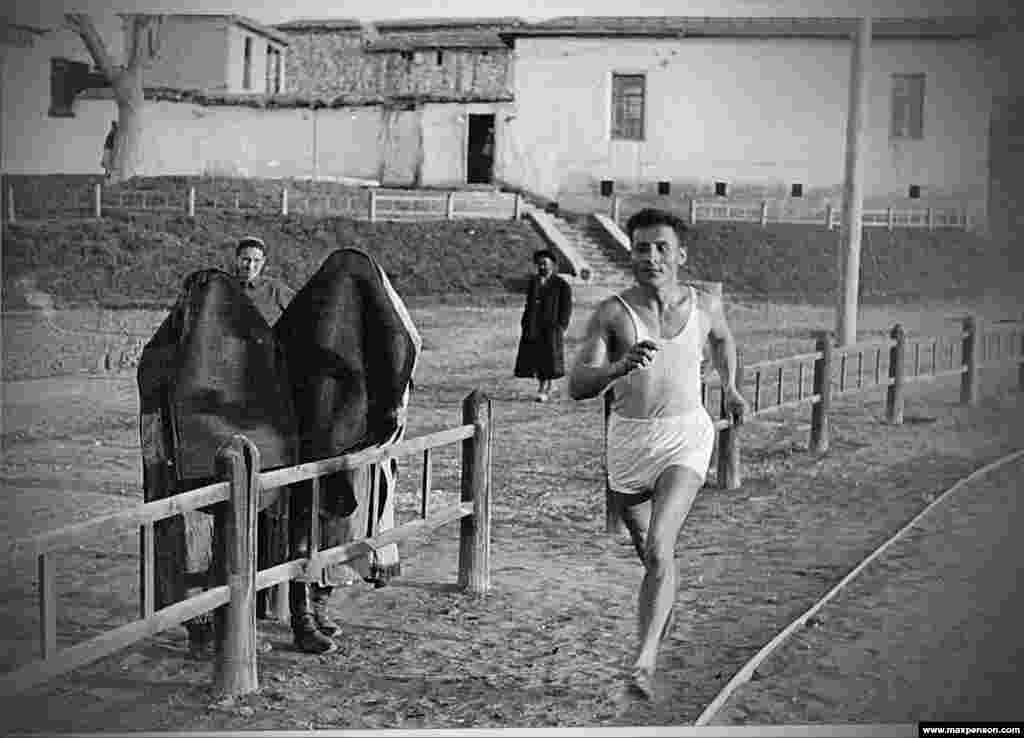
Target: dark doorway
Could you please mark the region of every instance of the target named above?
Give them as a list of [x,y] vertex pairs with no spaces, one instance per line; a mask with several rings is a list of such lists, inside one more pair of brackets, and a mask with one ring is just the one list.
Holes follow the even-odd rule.
[[491,184],[493,173],[495,142],[495,116],[491,114],[469,114],[468,120],[467,173],[467,184]]

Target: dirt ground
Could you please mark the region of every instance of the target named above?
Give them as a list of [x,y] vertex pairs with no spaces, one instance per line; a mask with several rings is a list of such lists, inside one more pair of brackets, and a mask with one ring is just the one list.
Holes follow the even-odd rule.
[[[260,621],[260,632],[274,649],[260,656],[260,692],[232,702],[211,693],[212,664],[186,659],[184,630],[175,628],[18,698],[16,711],[0,705],[9,730],[213,730],[683,725],[691,723],[735,671],[774,635],[943,490],[979,466],[1019,447],[1024,418],[1013,372],[985,372],[982,402],[975,408],[959,407],[956,380],[917,385],[908,394],[905,426],[885,426],[883,392],[875,391],[836,402],[831,451],[821,457],[808,453],[809,410],[755,418],[743,431],[744,484],[733,492],[707,486],[698,498],[679,542],[680,616],[660,659],[658,697],[651,705],[631,700],[621,688],[634,648],[634,601],[641,569],[628,542],[604,534],[599,402],[574,403],[562,394],[548,406],[533,403],[530,383],[511,379],[519,310],[441,306],[412,312],[425,340],[410,417],[412,436],[459,424],[461,399],[476,387],[486,391],[495,404],[493,590],[480,598],[456,590],[457,525],[402,544],[403,576],[380,591],[357,585],[334,592],[331,608],[344,627],[338,652],[317,658],[296,653],[284,624]],[[7,540],[140,502],[136,388],[130,372],[12,381],[4,386],[3,473],[10,514],[0,524],[0,536]],[[58,556],[59,642],[65,646],[133,619],[138,605],[137,533],[128,529],[118,540],[87,541]],[[749,360],[810,350],[808,330],[830,325],[830,310],[747,303],[735,306],[731,318]],[[0,648],[10,669],[38,657],[34,561],[14,560],[0,585]],[[866,307],[861,324],[866,335],[881,335],[897,320],[923,333],[949,327],[948,318],[970,308],[1002,318],[1020,315],[1020,306],[987,301],[982,304]],[[438,506],[458,495],[455,448],[434,461]],[[400,517],[414,514],[419,463],[410,461],[400,493]],[[870,710],[844,716],[842,703],[828,720],[878,722]],[[589,309],[580,305],[569,342],[570,353]],[[923,608],[910,609],[920,625],[933,617]]]
[[739,688],[711,724],[789,724],[855,722],[890,724],[924,721],[1019,721],[1021,717],[1019,674],[1024,663],[1024,637],[1019,624],[1024,621],[1024,547],[1019,532],[1024,524],[1024,508],[1019,503],[1019,480],[1024,472],[1024,460],[1018,460],[985,475],[936,506],[920,523],[868,567],[818,613],[811,628],[802,629],[756,671],[756,679]]

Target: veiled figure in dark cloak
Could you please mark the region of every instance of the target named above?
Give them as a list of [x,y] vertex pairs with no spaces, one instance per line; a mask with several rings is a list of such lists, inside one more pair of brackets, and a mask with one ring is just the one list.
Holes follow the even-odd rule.
[[557,257],[551,250],[543,249],[535,252],[533,258],[537,273],[529,281],[521,322],[521,335],[514,366],[513,373],[516,378],[536,378],[538,382],[537,402],[547,402],[554,389],[553,381],[565,375],[564,347],[564,335],[571,319],[573,303],[571,286],[556,273]]
[[[185,280],[175,305],[143,350],[137,375],[140,398],[140,429],[143,460],[144,500],[155,501],[217,481],[215,463],[217,449],[235,433],[246,435],[259,449],[262,470],[296,464],[298,447],[297,430],[284,357],[270,327],[252,302],[238,289],[236,278],[215,268],[193,272]],[[204,589],[215,584],[215,573],[212,508],[172,517],[154,524],[156,564],[154,597],[157,610],[184,599],[190,589]],[[213,644],[209,615],[187,622],[193,651]],[[286,548],[281,541],[260,540],[260,556],[264,567],[281,561]],[[262,507],[277,507],[275,496],[265,494]],[[284,526],[263,526],[277,530]]]
[[[378,263],[361,249],[343,248],[332,253],[293,299],[273,329],[286,355],[300,437],[300,462],[306,462],[344,454],[365,447],[399,441],[405,432],[408,399],[421,341],[405,307]],[[371,536],[394,526],[394,461],[370,468],[341,472],[320,479],[320,550]],[[348,583],[353,567],[366,580],[381,586],[400,572],[397,547],[391,543],[361,560],[324,567],[315,581],[291,581],[289,599],[296,642],[301,650],[320,652],[322,641],[310,628],[324,629],[323,606],[335,585]],[[292,491],[290,511],[291,558],[308,557],[311,529],[312,481]]]

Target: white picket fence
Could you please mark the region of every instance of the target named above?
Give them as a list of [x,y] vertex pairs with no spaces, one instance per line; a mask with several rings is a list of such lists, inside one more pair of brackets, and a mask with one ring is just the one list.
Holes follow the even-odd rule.
[[346,217],[374,221],[423,221],[469,219],[519,219],[524,202],[520,194],[490,190],[448,191],[406,190],[375,188],[330,194],[324,194],[285,187],[275,196],[243,196],[238,194],[198,192],[195,186],[179,191],[147,190],[104,186],[98,183],[88,189],[70,193],[68,199],[54,207],[43,208],[19,198],[13,187],[8,187],[5,211],[8,222],[16,222],[19,218],[30,219],[76,216],[99,218],[112,211],[131,212],[176,212],[194,216],[199,211],[260,213],[281,215],[300,214],[322,217]]
[[[688,200],[689,220],[691,224],[708,221],[757,223],[764,227],[771,223],[822,224],[831,230],[841,225],[842,213],[840,208],[829,205],[822,207],[797,207],[786,205],[781,206],[766,200],[758,201]],[[882,227],[891,231],[897,228],[919,228],[934,229],[939,228],[968,229],[971,225],[969,212],[964,208],[948,207],[892,208],[863,209],[862,222],[863,227]],[[621,221],[624,199],[613,195],[611,205],[611,217],[617,222]],[[627,202],[630,210],[635,210],[637,203]]]

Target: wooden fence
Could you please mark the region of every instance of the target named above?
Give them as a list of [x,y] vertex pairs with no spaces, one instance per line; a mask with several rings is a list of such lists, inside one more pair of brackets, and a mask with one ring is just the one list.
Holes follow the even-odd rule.
[[[261,472],[258,449],[239,435],[217,452],[218,469],[223,481],[131,509],[13,541],[8,546],[8,555],[35,555],[38,565],[41,659],[0,676],[0,695],[16,694],[79,667],[94,662],[143,639],[214,610],[223,627],[217,629],[221,640],[215,672],[215,688],[227,695],[245,694],[258,688],[255,618],[256,591],[280,585],[282,590],[291,579],[315,577],[323,566],[356,558],[372,550],[460,520],[458,585],[473,593],[486,592],[490,586],[491,479],[491,402],[476,390],[463,401],[463,425],[425,436],[296,466]],[[64,649],[57,649],[55,566],[56,551],[131,526],[140,528],[142,593],[140,619]],[[364,539],[318,551],[320,539],[318,520],[319,478],[341,471],[369,467],[414,454],[423,454],[419,518]],[[153,523],[178,514],[215,505],[215,545],[221,585],[155,612]],[[257,570],[257,513],[262,492],[306,481],[313,480],[310,557],[292,560],[264,570]],[[428,504],[432,485],[432,449],[462,442],[461,502],[432,512]]]
[[[763,200],[754,202],[718,200],[679,200],[679,205],[687,204],[690,224],[708,221],[731,222],[752,222],[764,227],[771,223],[787,223],[813,225],[820,224],[831,230],[841,225],[842,214],[840,209],[831,205],[823,207],[796,207]],[[900,228],[925,228],[931,230],[941,228],[968,229],[971,225],[968,211],[964,208],[945,207],[899,208],[863,209],[862,222],[864,227],[883,227],[890,231]],[[610,208],[611,217],[616,223],[620,223],[623,200],[621,196],[612,196]]]
[[[977,402],[980,384],[980,369],[1017,368],[1018,389],[1024,392],[1024,320],[1001,320],[982,327],[974,316],[966,316],[958,332],[938,336],[908,337],[899,323],[893,327],[887,339],[836,347],[828,331],[815,333],[815,351],[738,367],[736,383],[751,407],[747,418],[781,410],[809,405],[811,409],[809,448],[813,454],[828,451],[833,398],[886,388],[886,421],[897,426],[903,423],[905,386],[960,375],[960,403],[971,406]],[[720,417],[715,421],[717,470],[716,481],[720,488],[737,489],[742,483],[740,448],[741,427],[728,414],[720,382],[716,376],[702,382],[702,396],[707,407]],[[614,495],[606,488],[606,532],[619,533],[624,531]],[[605,425],[611,407],[606,399]],[[718,405],[711,401],[717,389]]]
[[152,212],[179,213],[194,217],[197,211],[232,212],[252,214],[301,214],[319,217],[345,217],[375,221],[425,221],[467,219],[519,219],[524,205],[519,193],[491,191],[455,191],[443,192],[371,188],[341,193],[325,194],[283,187],[276,196],[198,191],[194,186],[183,190],[159,190],[106,187],[96,182],[89,191],[70,192],[67,200],[55,209],[33,208],[30,202],[19,205],[13,186],[8,186],[5,209],[8,221],[14,223],[26,213],[28,219],[68,216],[100,218],[111,212]]

